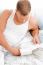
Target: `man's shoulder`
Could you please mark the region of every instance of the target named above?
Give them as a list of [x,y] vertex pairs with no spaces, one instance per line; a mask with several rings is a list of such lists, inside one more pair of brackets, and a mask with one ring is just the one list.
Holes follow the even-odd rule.
[[31,15],[29,20],[30,22],[30,24],[34,24],[34,25],[38,24],[38,20],[33,16]]
[[12,10],[5,9],[7,10],[2,11],[2,14],[11,14],[12,12]]
[[35,17],[31,16],[30,15],[29,23],[29,27],[30,29],[34,29],[38,27],[38,21]]
[[12,11],[10,10],[5,10],[1,13],[0,18],[0,31],[3,31],[5,29],[7,22],[8,19],[11,14]]
[[6,19],[11,15],[12,11],[13,10],[6,10],[2,11],[2,13],[0,15],[0,19]]

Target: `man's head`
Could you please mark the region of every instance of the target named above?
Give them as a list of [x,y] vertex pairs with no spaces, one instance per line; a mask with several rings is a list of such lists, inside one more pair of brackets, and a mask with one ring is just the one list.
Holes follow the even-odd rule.
[[30,12],[31,11],[31,7],[30,2],[26,0],[27,1],[21,0],[23,1],[18,1],[17,6],[16,15],[17,13],[18,18],[22,21],[25,19]]
[[31,8],[30,2],[28,1],[19,1],[17,4],[17,9],[21,14],[25,16],[26,15],[30,12]]

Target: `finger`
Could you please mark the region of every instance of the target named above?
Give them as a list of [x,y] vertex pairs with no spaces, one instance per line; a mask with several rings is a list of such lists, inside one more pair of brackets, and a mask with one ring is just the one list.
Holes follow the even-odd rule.
[[37,44],[36,43],[35,39],[32,40],[33,44]]

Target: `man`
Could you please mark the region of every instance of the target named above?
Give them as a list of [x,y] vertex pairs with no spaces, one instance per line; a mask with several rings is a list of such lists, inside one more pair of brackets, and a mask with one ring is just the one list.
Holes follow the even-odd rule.
[[[32,17],[32,15],[31,15],[30,11],[31,11],[31,6],[29,1],[18,1],[18,3],[17,3],[17,8],[16,8],[16,11],[14,15],[14,17],[13,20],[16,25],[20,25],[21,26],[21,24],[23,24],[26,23],[27,20],[28,20],[29,24],[28,24],[28,27],[30,32],[30,30],[33,37],[33,42],[34,44],[39,44],[41,42],[39,41],[38,34],[39,31],[38,30],[37,20],[34,17]],[[5,36],[3,35],[4,30],[6,29],[7,26],[6,26],[9,21],[7,21],[10,16],[12,14],[12,11],[6,10],[3,12],[0,17],[0,45],[3,46],[7,50],[14,55],[18,56],[18,55],[21,55],[21,53],[20,53],[20,49],[17,48],[14,48],[12,46],[10,46],[9,42],[6,41]],[[15,31],[15,28],[14,28],[14,31]],[[19,27],[18,29],[20,29]],[[10,25],[13,26],[13,25]],[[24,20],[26,20],[24,21]],[[9,27],[8,27],[9,28]],[[13,29],[13,28],[12,28]],[[9,29],[10,30],[10,29]],[[18,30],[19,31],[19,30]],[[27,31],[27,30],[26,30]],[[32,31],[31,30],[32,30]],[[20,32],[21,33],[21,32]],[[6,33],[7,34],[7,33]],[[15,35],[15,34],[14,34]],[[20,38],[20,37],[19,37]],[[15,40],[15,39],[14,40]],[[10,41],[11,41],[11,40]]]

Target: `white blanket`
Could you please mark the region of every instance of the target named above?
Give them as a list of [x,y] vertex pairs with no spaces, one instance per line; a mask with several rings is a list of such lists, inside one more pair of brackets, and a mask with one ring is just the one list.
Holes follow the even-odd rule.
[[[12,56],[8,51],[5,55],[5,59],[4,57],[5,63],[5,65],[43,65],[43,43],[40,44],[42,45],[37,45],[33,48],[35,48],[35,50],[33,50],[31,54],[26,55],[22,56]],[[42,36],[42,30],[39,35]],[[42,37],[41,36],[41,38],[42,38]],[[37,48],[37,49],[36,50],[36,48]]]

